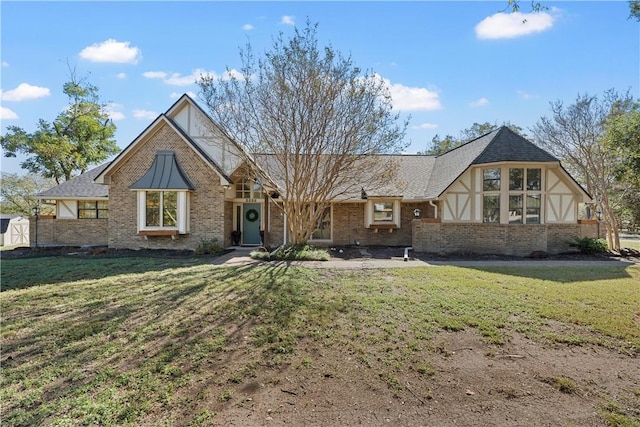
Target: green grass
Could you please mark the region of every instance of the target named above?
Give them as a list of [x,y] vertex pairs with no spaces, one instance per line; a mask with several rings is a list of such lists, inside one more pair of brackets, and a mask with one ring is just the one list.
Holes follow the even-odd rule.
[[640,250],[640,240],[624,240],[622,241],[621,242],[621,247],[632,248],[630,249]]
[[210,425],[221,407],[235,403],[237,392],[263,369],[290,366],[314,370],[316,359],[300,347],[315,343],[349,353],[394,392],[404,371],[412,370],[426,376],[435,375],[425,354],[439,349],[433,338],[442,330],[476,329],[489,344],[501,345],[517,332],[539,342],[553,341],[563,345],[597,344],[635,355],[640,354],[640,333],[635,322],[640,304],[640,267],[470,269],[449,267],[353,271],[317,270],[279,266],[252,268],[215,268],[200,258],[169,259],[141,258],[79,259],[60,257],[1,261],[1,305],[2,377],[0,385],[3,425],[85,425],[185,424]]

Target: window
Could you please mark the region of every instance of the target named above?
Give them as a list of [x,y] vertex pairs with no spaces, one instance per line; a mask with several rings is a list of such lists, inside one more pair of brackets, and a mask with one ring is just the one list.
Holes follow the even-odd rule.
[[401,218],[400,217],[400,199],[383,199],[369,198],[365,208],[365,228],[387,228],[391,229],[400,227]]
[[394,222],[393,202],[382,202],[380,203],[374,203],[374,208],[373,212],[374,212],[373,218],[374,222],[387,222],[391,223]]
[[331,240],[331,207],[326,207],[322,215],[318,220],[316,226],[316,230],[312,233],[311,240]]
[[262,190],[260,184],[253,181],[247,179],[243,179],[243,180],[235,185],[236,189],[236,198],[240,199],[257,199],[262,197]]
[[525,168],[509,168],[509,224],[540,224],[541,194],[541,168],[535,168],[527,169]]
[[189,212],[189,191],[182,191],[142,190],[138,192],[138,232],[149,231],[162,231],[164,230],[177,231],[177,234],[188,234],[190,225]]
[[500,195],[499,194],[495,195],[483,195],[483,223],[500,223]]
[[[527,224],[541,224],[542,191],[542,168],[495,168],[483,170],[483,223],[492,223]],[[501,186],[501,172],[504,172],[505,180],[504,185]],[[501,215],[505,216],[501,221]]]
[[177,223],[177,192],[171,191],[146,191],[146,219],[145,223],[146,227],[175,227]]
[[483,170],[483,223],[500,223],[500,199],[501,177],[501,170],[496,168],[494,169],[487,169]]
[[108,201],[78,201],[78,219],[108,219]]
[[501,169],[485,169],[483,172],[483,191],[500,191],[500,181]]

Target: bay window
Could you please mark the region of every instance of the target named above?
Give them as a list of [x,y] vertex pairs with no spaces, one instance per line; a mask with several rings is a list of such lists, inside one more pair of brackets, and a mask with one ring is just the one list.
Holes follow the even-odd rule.
[[146,191],[138,191],[138,231],[159,230],[177,230],[179,234],[185,234],[189,232],[188,208],[188,191],[172,191],[148,190]]

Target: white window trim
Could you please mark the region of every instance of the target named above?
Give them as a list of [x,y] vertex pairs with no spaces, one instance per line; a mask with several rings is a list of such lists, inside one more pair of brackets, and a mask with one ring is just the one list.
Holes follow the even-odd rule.
[[[188,196],[189,192],[184,190],[175,190],[150,189],[146,190],[137,190],[137,231],[178,230],[178,234],[188,234],[190,231],[189,207],[190,203]],[[169,227],[152,227],[146,226],[146,192],[177,192],[177,225]]]
[[[516,226],[525,225],[541,225],[546,223],[545,218],[545,202],[547,195],[545,177],[546,169],[543,165],[525,164],[504,164],[495,166],[487,165],[483,165],[479,170],[479,188],[480,192],[478,201],[480,209],[478,210],[479,218],[479,222],[485,224],[504,224]],[[484,223],[484,195],[500,195],[500,223]],[[513,224],[509,224],[509,195],[523,195],[523,223]],[[526,199],[527,195],[540,195],[540,214],[539,223],[526,223]],[[483,186],[484,169],[499,169],[501,174],[500,191],[496,190],[484,191]],[[523,186],[524,190],[509,190],[509,169],[524,169]],[[540,180],[541,190],[526,190],[527,180],[527,171],[530,169],[540,169],[541,173]]]
[[[365,209],[365,228],[374,228],[377,226],[387,226],[391,225],[400,228],[400,215],[401,211],[400,206],[400,199],[384,198],[368,198]],[[379,203],[389,203],[393,203],[393,221],[389,222],[390,221],[374,221],[374,204]]]

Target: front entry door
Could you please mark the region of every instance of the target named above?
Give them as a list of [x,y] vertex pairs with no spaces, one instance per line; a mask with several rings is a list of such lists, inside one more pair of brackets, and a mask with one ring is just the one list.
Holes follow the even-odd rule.
[[262,242],[260,234],[261,220],[261,208],[260,204],[243,204],[243,221],[242,244],[249,245],[260,245]]

